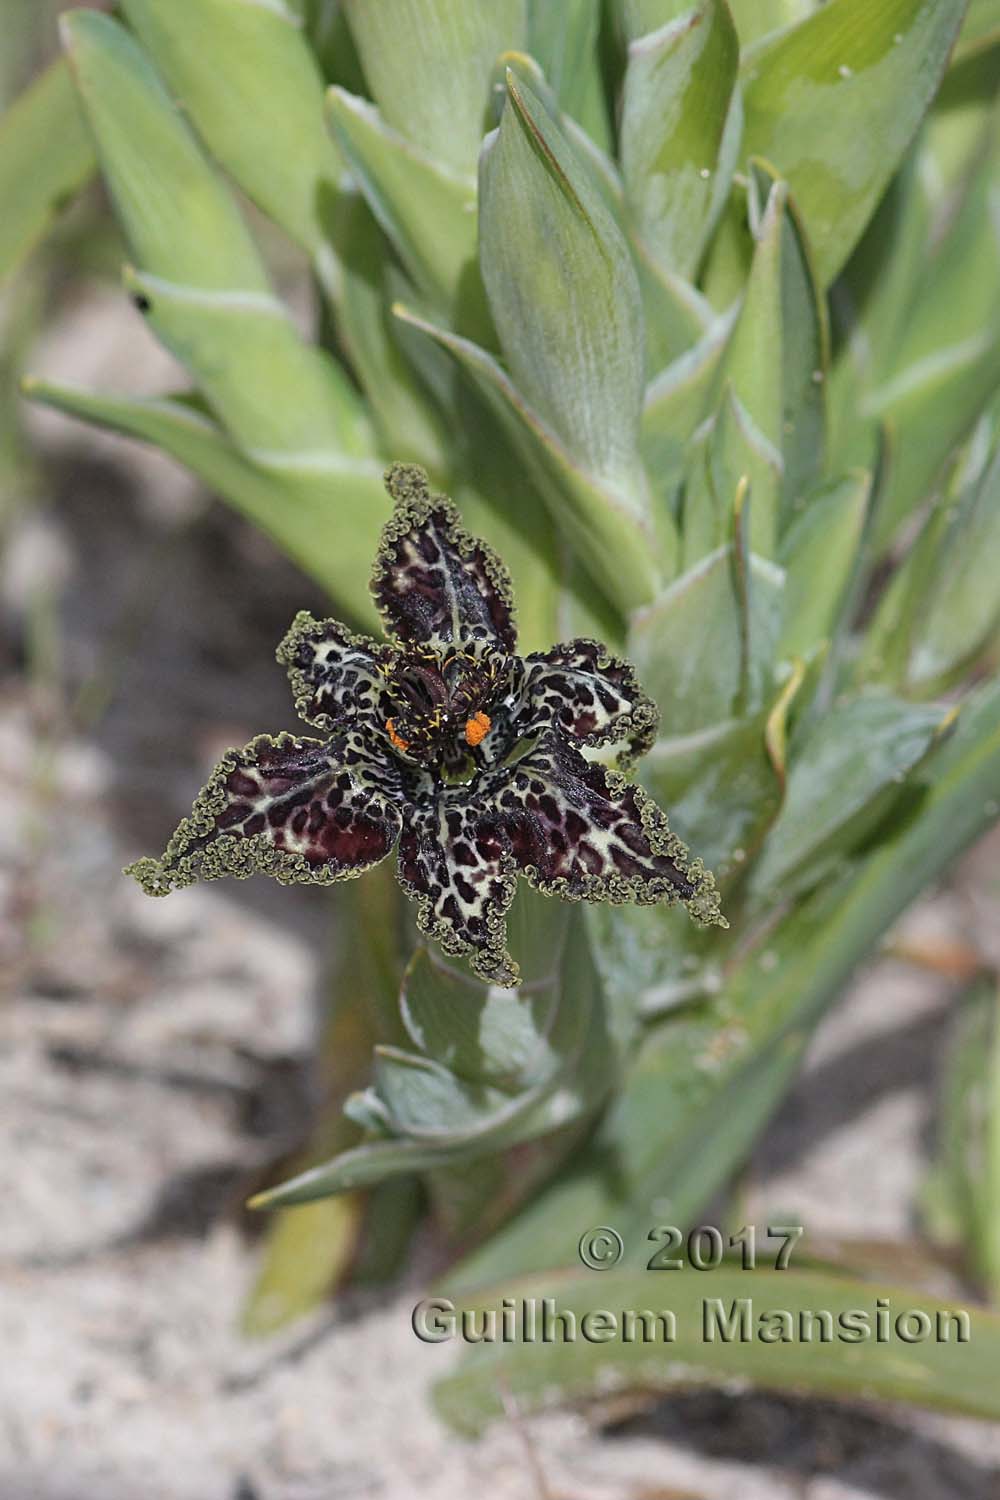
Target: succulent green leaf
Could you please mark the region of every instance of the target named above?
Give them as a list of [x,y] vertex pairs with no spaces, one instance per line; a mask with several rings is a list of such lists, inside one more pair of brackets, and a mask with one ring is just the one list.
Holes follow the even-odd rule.
[[830,294],[831,313],[838,349],[829,384],[834,462],[839,466],[872,462],[873,424],[861,409],[865,394],[893,371],[894,357],[913,306],[927,257],[927,245],[932,233],[933,204],[928,185],[931,178],[923,152],[919,148],[910,152]]
[[336,87],[328,92],[328,109],[331,128],[373,212],[413,280],[430,303],[454,317],[476,280],[476,179],[462,175],[427,156],[425,150],[385,123],[374,106]]
[[972,0],[955,47],[953,62],[957,63],[971,57],[980,55],[1000,42],[1000,0]]
[[943,709],[909,704],[888,696],[858,696],[833,705],[826,713],[808,723],[801,735],[793,738],[785,805],[750,880],[756,893],[782,897],[809,884],[829,858],[851,851],[861,834],[874,828],[947,723]]
[[997,587],[997,560],[1000,555],[1000,450],[978,483],[969,487],[953,508],[948,529],[937,549],[926,593],[915,604],[907,677],[908,685],[917,691],[938,690],[977,657],[1000,627],[1000,591]]
[[745,82],[745,152],[768,159],[790,184],[813,246],[820,280],[828,286],[853,249],[934,96],[964,14],[966,0],[832,0],[802,22],[754,51],[748,61]]
[[99,13],[80,9],[63,13],[61,28],[66,54],[98,152],[100,163],[120,222],[139,265],[149,273],[198,290],[270,295],[270,287],[253,240],[231,196],[205,158],[142,49],[116,21]]
[[346,467],[340,474],[284,475],[263,471],[238,452],[202,410],[182,399],[135,400],[98,395],[33,379],[25,382],[26,394],[57,409],[152,444],[179,460],[268,535],[360,623],[371,625],[378,620],[367,586],[368,572],[389,507],[381,477],[381,465]]
[[240,290],[207,292],[126,267],[124,282],[154,332],[195,377],[203,394],[237,446],[260,468],[294,478],[318,474],[341,475],[374,453],[368,416],[340,366],[325,351],[302,340],[284,304],[270,293],[248,294]]
[[978,1283],[985,1287],[994,1305],[1000,1298],[1000,1014],[995,976],[985,974],[971,984],[959,999],[944,1068],[939,1109],[936,1158],[924,1192],[925,1213],[932,1237],[952,1252],[960,1253]]
[[486,1117],[495,1116],[511,1101],[509,1095],[500,1089],[459,1078],[448,1068],[430,1059],[392,1047],[375,1048],[374,1088],[386,1111],[388,1122],[393,1134],[427,1142],[447,1145],[458,1135],[467,1133]]
[[[330,221],[344,170],[323,122],[323,79],[295,12],[282,6],[262,6],[250,0],[126,0],[121,9],[171,91],[213,155],[240,187],[336,278],[329,261]],[[266,80],[266,108],[262,107],[262,84]]]
[[776,553],[784,460],[782,456],[784,387],[783,298],[782,277],[783,221],[787,204],[787,189],[779,182],[770,192],[757,235],[754,255],[743,299],[723,361],[723,373],[733,392],[734,437],[740,431],[746,448],[754,450],[758,460],[750,477],[753,481],[752,546],[762,556],[773,557]]
[[512,1089],[524,1089],[552,1072],[560,1063],[552,1048],[559,1039],[556,1023],[564,997],[558,981],[571,926],[571,909],[566,903],[556,903],[534,891],[519,891],[509,923],[510,939],[517,951],[522,983],[517,993],[471,982],[466,974],[445,964],[426,948],[418,951],[405,974],[400,997],[401,1016],[412,1043],[425,1055],[467,1081]]
[[735,92],[740,45],[725,0],[708,0],[659,30],[631,41],[625,78],[621,127],[621,154],[628,201],[638,234],[654,260],[669,271],[692,280],[727,195],[738,150],[742,114]]
[[660,573],[650,523],[623,501],[620,494],[591,475],[528,404],[495,359],[470,341],[451,334],[397,305],[396,314],[447,349],[474,381],[507,428],[529,466],[564,536],[607,595],[623,613],[649,600],[655,594]]
[[473,174],[486,125],[494,66],[501,52],[524,49],[527,33],[526,0],[392,0],[388,3],[373,3],[369,0],[345,0],[345,11],[373,99],[387,125],[417,145],[439,163],[461,174]]
[[986,151],[948,232],[920,268],[898,337],[864,397],[861,410],[868,419],[889,423],[896,436],[887,494],[880,510],[877,540],[883,544],[914,509],[1000,380],[1000,233],[996,213],[996,185],[1000,154],[1000,129],[995,125]]
[[619,494],[624,508],[640,518],[647,505],[646,487],[637,451],[644,386],[643,321],[639,285],[629,249],[594,182],[566,135],[529,88],[508,73],[508,98],[499,129],[483,151],[480,178],[480,262],[493,318],[512,380],[529,406],[538,413],[580,465]]
[[[501,995],[466,972],[418,954],[408,973],[402,1011],[412,1039],[426,1040],[440,1055],[436,1058],[394,1048],[377,1049],[375,1095],[380,1121],[400,1135],[363,1144],[259,1197],[253,1205],[271,1207],[312,1200],[401,1173],[453,1167],[542,1136],[599,1107],[614,1074],[617,1055],[608,1035],[599,984],[580,906],[572,906],[567,917],[539,897],[523,919],[536,991],[503,992],[503,1000],[512,1010],[510,1021],[503,1020]],[[439,1059],[449,1054],[457,1069],[468,1064],[477,1021],[480,1041],[492,1047],[492,1063],[473,1058],[474,1077],[466,1077]],[[449,1040],[442,1025],[448,1011],[455,1017],[463,1004],[473,1019],[463,1018],[461,1034]],[[545,958],[542,946],[545,923],[557,946]],[[494,1069],[509,1063],[514,1067],[501,1086]]]
[[743,563],[734,544],[727,543],[674,581],[652,604],[634,614],[629,649],[645,688],[659,707],[665,731],[670,735],[688,735],[730,719],[741,708],[751,712],[761,706],[767,693],[779,624],[784,575],[776,566],[751,554],[745,577],[741,577]]
[[[727,1265],[702,1278],[690,1271],[671,1277],[669,1304],[676,1320],[675,1339],[666,1344],[659,1312],[665,1301],[639,1263],[653,1252],[648,1239],[629,1257],[634,1268],[597,1277],[578,1269],[554,1285],[533,1280],[508,1283],[464,1296],[460,1304],[480,1327],[486,1308],[499,1320],[502,1296],[512,1296],[519,1307],[534,1298],[541,1329],[541,1299],[546,1296],[579,1327],[594,1329],[594,1336],[490,1342],[466,1354],[457,1371],[438,1382],[434,1401],[440,1415],[457,1430],[471,1436],[505,1414],[505,1401],[515,1399],[521,1411],[532,1412],[559,1404],[607,1397],[611,1391],[662,1393],[704,1384],[847,1397],[857,1395],[861,1360],[866,1395],[997,1419],[1000,1395],[991,1376],[1000,1357],[1000,1316],[980,1307],[945,1301],[904,1286],[861,1280],[823,1271],[758,1269],[751,1275]],[[793,1334],[777,1346],[757,1332],[762,1327],[780,1335],[782,1314],[767,1316],[774,1307],[786,1310],[791,1328],[827,1309],[835,1327],[862,1308],[868,1316],[869,1336],[862,1346],[837,1338],[818,1349],[812,1339]],[[934,1327],[948,1331],[919,1343],[875,1342],[876,1310],[882,1298],[894,1319],[918,1304]],[[649,1309],[649,1332],[638,1319],[631,1337],[624,1336],[618,1311],[616,1333],[609,1338],[607,1309]],[[734,1318],[731,1337],[708,1336],[717,1312],[724,1323]],[[747,1313],[746,1333],[739,1333],[741,1306]]]
[[390,314],[391,248],[360,193],[344,192],[338,210],[338,251],[343,289],[337,307],[337,331],[346,356],[357,377],[371,410],[380,452],[419,463],[433,474],[443,474],[447,469],[448,439],[443,418],[434,398],[405,354],[402,326]]
[[548,0],[528,0],[528,51],[538,61],[556,96],[560,109],[577,121],[591,140],[604,150],[611,150],[612,136],[600,65],[599,36],[602,16],[600,0],[564,0],[555,6]]
[[653,261],[645,245],[633,239],[635,261],[642,294],[646,341],[646,365],[648,371],[663,371],[696,346],[708,335],[717,323],[717,313],[700,291],[683,278],[667,271]]
[[832,635],[855,567],[871,496],[871,482],[869,474],[856,471],[841,479],[830,481],[802,499],[800,509],[783,537],[779,557],[786,571],[785,610],[779,648],[781,656],[806,656]]
[[746,49],[770,34],[792,26],[806,17],[813,7],[810,0],[729,0],[741,44]]
[[[782,525],[793,515],[804,491],[822,477],[825,467],[827,436],[826,387],[830,362],[830,337],[826,301],[817,278],[812,251],[795,200],[790,196],[785,203],[781,226],[780,274],[781,280],[782,402],[781,448],[784,468]],[[756,189],[762,198],[774,191],[777,179],[768,163],[752,162]]]
[[691,0],[622,0],[621,8],[625,34],[628,42],[657,31],[680,17],[691,8]]
[[77,94],[64,61],[56,61],[0,117],[0,203],[4,204],[0,224],[0,283],[11,273],[42,237],[61,210],[96,171],[96,159],[89,134],[81,115]]
[[[670,1016],[653,1030],[630,1068],[623,1088],[574,1170],[549,1188],[484,1248],[467,1257],[448,1277],[449,1294],[527,1272],[574,1265],[575,1238],[567,1235],[566,1225],[613,1224],[625,1237],[642,1239],[656,1218],[653,1202],[669,1199],[671,1222],[689,1226],[747,1155],[749,1146],[791,1082],[814,1024],[860,962],[914,896],[945,869],[952,859],[997,818],[996,786],[1000,783],[1000,688],[995,683],[966,700],[956,730],[927,764],[926,791],[919,817],[897,822],[875,851],[797,905],[758,943],[740,957],[704,1004]],[[621,983],[629,981],[628,947],[619,947],[614,956]],[[664,955],[676,950],[650,942],[662,979]],[[635,980],[646,983],[645,953]],[[616,1162],[616,1180],[609,1182],[606,1163]]]
[[271,1222],[265,1258],[240,1317],[241,1332],[249,1338],[264,1338],[309,1314],[327,1300],[349,1271],[356,1254],[363,1224],[364,1206],[361,1194],[347,1194],[303,1206],[295,1213],[278,1214]]
[[718,318],[700,341],[663,370],[647,385],[641,433],[641,452],[659,506],[672,505],[685,465],[685,452],[692,435],[716,403],[720,363],[732,328],[732,318]]
[[643,762],[643,780],[658,802],[669,810],[671,825],[680,838],[697,848],[725,892],[726,881],[744,871],[775,817],[782,801],[783,783],[769,755],[765,735],[767,710],[742,719],[733,719],[689,735],[660,737]]
[[92,10],[66,12],[62,25],[69,59],[118,215],[142,270],[127,275],[129,288],[163,342],[186,364],[235,443],[260,466],[290,473],[342,470],[349,457],[371,453],[367,421],[356,395],[340,368],[326,355],[303,344],[283,305],[275,298],[255,246],[229,192],[212,169],[140,48],[115,21]]
[[[712,420],[699,430],[691,444],[683,504],[682,530],[683,534],[682,556],[685,569],[693,566],[702,557],[723,543],[730,531],[733,505],[741,485],[749,485],[751,500],[749,508],[752,544],[759,555],[775,545],[773,523],[779,506],[782,477],[780,455],[766,441],[728,382]],[[765,517],[763,525],[755,520],[760,512]]]

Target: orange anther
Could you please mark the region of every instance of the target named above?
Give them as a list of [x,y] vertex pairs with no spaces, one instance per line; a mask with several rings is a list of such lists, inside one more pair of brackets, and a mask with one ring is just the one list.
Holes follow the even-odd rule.
[[394,720],[391,718],[386,721],[386,727],[390,740],[394,746],[403,751],[407,750],[409,746],[409,742],[400,737],[396,732],[394,726]]
[[484,712],[480,711],[466,721],[465,736],[468,744],[473,747],[477,746],[484,738],[491,728],[491,718]]

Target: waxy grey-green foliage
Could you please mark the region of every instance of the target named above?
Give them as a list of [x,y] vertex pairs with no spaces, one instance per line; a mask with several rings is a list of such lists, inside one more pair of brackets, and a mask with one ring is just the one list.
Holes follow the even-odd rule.
[[[378,954],[372,1075],[347,1103],[354,1144],[265,1196],[275,1206],[380,1184],[370,1210],[388,1224],[384,1196],[419,1171],[443,1224],[458,1236],[497,1231],[452,1278],[457,1287],[568,1265],[588,1223],[642,1227],[663,1198],[684,1225],[731,1176],[790,1082],[815,1023],[903,907],[998,813],[1000,766],[996,549],[1000,536],[1000,260],[997,225],[999,7],[988,0],[670,0],[267,0],[122,0],[116,20],[81,8],[63,18],[66,62],[131,261],[124,284],[190,376],[190,389],[150,401],[29,381],[36,398],[171,452],[280,544],[359,622],[372,621],[366,566],[387,511],[378,476],[387,459],[420,461],[512,568],[526,648],[577,633],[606,638],[634,659],[661,712],[661,735],[639,771],[683,838],[719,872],[730,932],[700,932],[670,910],[583,911],[532,896],[516,908],[528,977],[515,1000],[417,950],[404,922],[353,925],[350,943]],[[61,70],[0,127],[5,264],[32,244],[56,200],[88,170],[90,146],[17,151],[68,114]],[[309,257],[325,310],[323,342],[303,340],[277,299],[237,194],[253,200]],[[994,1243],[1000,1196],[993,1172],[976,1223],[980,1244]],[[1000,1111],[995,1069],[980,1084],[991,1118]]]

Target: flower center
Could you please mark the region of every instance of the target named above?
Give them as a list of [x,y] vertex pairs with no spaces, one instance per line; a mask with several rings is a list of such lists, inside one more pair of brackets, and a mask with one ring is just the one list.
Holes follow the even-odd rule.
[[453,650],[443,657],[426,647],[402,652],[386,670],[386,695],[391,712],[385,718],[385,730],[390,743],[399,753],[436,771],[447,782],[472,776],[486,750],[481,748],[497,722],[494,701],[503,678],[506,659],[499,654]]

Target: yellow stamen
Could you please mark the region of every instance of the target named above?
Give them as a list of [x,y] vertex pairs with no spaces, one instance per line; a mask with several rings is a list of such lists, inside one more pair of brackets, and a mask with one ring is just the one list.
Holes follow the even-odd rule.
[[466,721],[465,736],[468,744],[473,747],[479,745],[491,728],[491,718],[484,712],[480,711]]
[[409,746],[409,742],[400,737],[396,732],[394,726],[394,720],[391,718],[386,721],[386,727],[390,740],[395,747],[403,751],[407,750]]

